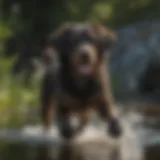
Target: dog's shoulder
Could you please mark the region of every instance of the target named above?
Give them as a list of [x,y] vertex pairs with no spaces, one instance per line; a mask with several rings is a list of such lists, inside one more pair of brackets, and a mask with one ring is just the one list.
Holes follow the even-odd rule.
[[87,79],[85,82],[83,78],[82,82],[80,79],[76,81],[75,80],[67,79],[66,79],[62,82],[65,82],[61,85],[65,87],[63,88],[65,91],[65,92],[73,96],[78,98],[79,99],[87,99],[100,92],[101,92],[101,87],[100,82],[96,79]]

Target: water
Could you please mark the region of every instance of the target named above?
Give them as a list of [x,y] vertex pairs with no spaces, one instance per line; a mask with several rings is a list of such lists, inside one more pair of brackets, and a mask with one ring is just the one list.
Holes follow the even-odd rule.
[[58,131],[55,124],[47,134],[44,134],[41,125],[33,126],[26,126],[20,130],[0,130],[0,160],[22,160],[20,159],[28,160],[91,160],[152,160],[156,160],[160,159],[160,119],[157,115],[157,118],[152,116],[145,116],[138,112],[131,110],[129,111],[121,111],[121,119],[123,126],[124,130],[124,134],[122,138],[117,140],[113,139],[108,135],[106,134],[104,124],[96,119],[86,127],[85,131],[70,142],[65,141],[59,136]]

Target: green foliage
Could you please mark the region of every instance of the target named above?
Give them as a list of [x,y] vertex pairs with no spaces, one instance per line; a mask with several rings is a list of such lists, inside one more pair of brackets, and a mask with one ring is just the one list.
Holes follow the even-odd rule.
[[32,88],[25,88],[23,85],[22,80],[20,77],[15,78],[11,78],[10,75],[10,70],[15,59],[16,58],[11,59],[3,58],[5,57],[0,57],[0,103],[0,125],[17,125],[21,123],[24,123],[25,119],[25,115],[23,111],[27,110],[29,106],[30,107],[36,107],[38,106],[39,90],[39,85],[38,83],[34,84]]
[[[3,16],[2,20],[8,25],[11,30],[16,36],[15,40],[19,47],[23,45],[24,41],[33,41],[33,43],[43,43],[45,36],[49,34],[53,30],[60,25],[67,21],[85,21],[87,20],[101,22],[106,25],[115,28],[117,28],[127,24],[136,22],[138,21],[155,19],[160,17],[160,11],[159,7],[160,5],[160,1],[156,0],[76,0],[78,1],[72,0],[65,1],[63,0],[46,0],[45,3],[41,0],[23,1],[25,0],[3,0],[2,6],[2,10],[0,12],[3,12]],[[0,36],[5,37],[1,32],[4,28],[0,30]]]
[[12,31],[8,28],[7,28],[5,24],[1,24],[0,22],[0,41],[2,41],[6,39],[11,36],[12,36]]
[[89,15],[89,19],[93,20],[91,21],[95,21],[97,20],[101,21],[105,23],[111,21],[111,20],[113,17],[114,13],[113,9],[113,5],[108,3],[109,2],[100,2],[95,4],[94,3],[91,13]]

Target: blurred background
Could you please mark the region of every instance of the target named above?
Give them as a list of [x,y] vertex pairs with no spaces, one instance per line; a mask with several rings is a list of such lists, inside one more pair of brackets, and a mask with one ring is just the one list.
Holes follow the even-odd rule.
[[[27,124],[37,124],[39,121],[39,92],[42,72],[44,69],[41,63],[42,55],[42,50],[45,44],[46,37],[60,25],[67,21],[84,21],[89,20],[102,23],[116,32],[118,36],[118,41],[111,52],[109,68],[110,72],[113,91],[117,103],[121,103],[128,108],[132,107],[138,109],[138,112],[147,116],[157,118],[154,124],[159,124],[160,108],[159,102],[160,100],[160,19],[160,0],[44,0],[34,0],[30,1],[24,0],[1,0],[0,3],[0,128],[18,128]],[[156,129],[160,129],[160,125],[156,125]],[[160,157],[157,153],[159,152],[158,147],[155,153]]]

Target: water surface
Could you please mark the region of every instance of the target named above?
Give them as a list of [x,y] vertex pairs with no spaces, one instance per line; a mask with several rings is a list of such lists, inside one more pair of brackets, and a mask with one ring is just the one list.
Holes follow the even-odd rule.
[[65,160],[125,160],[160,160],[160,116],[156,116],[159,114],[149,114],[148,115],[149,111],[145,112],[144,111],[145,115],[143,115],[139,108],[138,111],[134,111],[130,108],[131,109],[124,109],[122,112],[122,122],[124,129],[124,136],[120,139],[116,140],[111,138],[110,136],[106,135],[105,128],[102,123],[96,119],[90,124],[86,128],[83,134],[79,135],[75,140],[69,143],[64,141],[59,137],[58,132],[55,125],[47,135],[43,134],[41,126],[25,126],[20,130],[0,130],[0,160]]

